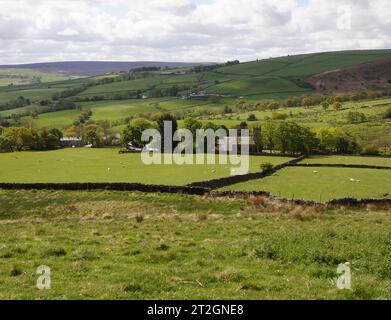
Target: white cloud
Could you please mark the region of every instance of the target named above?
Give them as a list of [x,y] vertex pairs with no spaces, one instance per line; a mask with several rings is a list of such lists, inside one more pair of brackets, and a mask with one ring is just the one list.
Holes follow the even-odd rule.
[[[391,2],[387,0],[347,0],[343,2],[336,0],[309,0],[305,2],[301,0],[212,0],[208,1],[184,0],[64,0],[0,0],[0,64],[63,60],[154,60],[177,61],[225,61],[229,59],[249,60],[253,59],[287,54],[348,49],[391,48]],[[341,28],[341,5],[348,9],[351,17],[350,28]]]
[[65,30],[58,32],[57,31],[57,35],[64,36],[74,36],[79,35],[79,32],[76,30],[68,28],[65,29]]

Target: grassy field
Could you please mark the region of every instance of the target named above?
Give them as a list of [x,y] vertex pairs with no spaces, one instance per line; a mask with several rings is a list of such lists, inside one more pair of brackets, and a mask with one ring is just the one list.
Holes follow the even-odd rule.
[[222,68],[218,69],[219,72],[230,74],[263,75],[286,77],[299,76],[307,76],[356,64],[368,62],[391,56],[391,50],[368,50],[366,51],[354,51],[336,52],[308,54],[292,56],[288,56],[272,59],[261,60]]
[[5,103],[15,99],[19,97],[20,96],[22,96],[31,100],[34,101],[41,99],[49,98],[55,93],[56,93],[63,90],[63,89],[46,87],[46,88],[21,89],[6,90],[0,91],[0,103]]
[[362,169],[314,167],[315,168],[293,167],[289,167],[277,172],[275,176],[271,176],[263,179],[255,180],[226,187],[222,190],[251,191],[267,191],[277,196],[285,198],[290,198],[310,200],[321,202],[334,199],[350,197],[359,199],[364,198],[391,198],[391,170]]
[[[185,85],[192,89],[205,90],[230,96],[217,103],[206,101],[188,101],[171,97],[142,100],[110,100],[95,102],[76,103],[82,108],[90,108],[93,112],[92,120],[110,120],[118,133],[122,129],[126,119],[138,113],[150,113],[185,110],[204,108],[212,111],[221,110],[226,106],[233,108],[238,97],[242,97],[248,102],[257,103],[265,99],[279,99],[313,93],[310,89],[300,87],[295,83],[295,79],[301,79],[310,75],[338,68],[379,59],[391,56],[391,50],[380,50],[376,51],[359,51],[323,53],[283,57],[250,62],[215,69],[211,71],[181,75],[162,75],[158,73],[150,73],[151,77],[92,86],[79,94],[80,99],[108,94],[112,98],[114,93],[127,91],[142,90],[149,94],[151,88],[167,88],[174,85],[181,86]],[[379,146],[391,143],[391,130],[388,122],[382,119],[382,115],[389,106],[378,104],[391,103],[391,98],[353,103],[346,103],[342,110],[324,110],[318,106],[307,108],[281,108],[277,112],[286,114],[288,119],[314,128],[338,126],[368,142]],[[30,85],[18,85],[11,87],[0,87],[0,103],[5,103],[22,95],[34,101],[49,98],[55,93],[87,82],[95,78],[85,78]],[[70,125],[77,119],[78,111],[70,110],[38,115],[38,119],[23,117],[22,123],[40,128],[53,126],[64,128]],[[233,126],[247,120],[250,113],[254,113],[261,123],[272,118],[272,111],[256,111],[221,115],[206,115],[203,120]],[[347,121],[347,114],[351,111],[363,112],[367,117],[367,122],[352,124]],[[37,107],[30,107],[0,112],[0,116],[9,116],[14,113],[22,113]]]
[[41,82],[48,82],[61,81],[69,79],[69,77],[64,75],[58,74],[46,73],[37,71],[22,69],[0,69],[0,86],[6,86],[11,84],[15,85],[35,83],[38,79]]
[[297,95],[304,94],[310,90],[304,89],[299,87],[292,82],[288,80],[272,77],[252,77],[248,79],[241,79],[225,82],[211,87],[214,92],[222,94],[229,94],[239,96],[239,95],[246,96],[250,96],[255,95],[260,96],[264,94],[277,94],[285,92],[297,93]]
[[[385,211],[355,210],[319,210],[284,206],[261,207],[256,200],[212,199],[190,196],[113,192],[94,192],[0,191],[0,299],[391,299],[391,268],[390,261],[391,215]],[[337,290],[336,283],[338,263],[350,262],[352,270],[352,290]],[[36,268],[44,264],[51,268],[51,290],[38,290]]]
[[[0,182],[136,182],[150,184],[183,185],[185,184],[230,176],[231,165],[195,165],[145,165],[141,160],[141,154],[118,154],[118,149],[109,149],[64,149],[56,151],[38,152],[27,152],[0,154]],[[261,163],[267,162],[279,164],[287,161],[291,158],[277,157],[262,157],[250,156],[250,171],[255,172],[260,170]]]
[[155,76],[144,79],[131,80],[127,81],[116,82],[108,84],[93,86],[89,88],[77,96],[83,97],[99,95],[107,93],[111,93],[125,91],[135,91],[149,88],[155,86],[160,83],[161,83],[164,78],[159,76]]
[[[197,101],[185,100],[174,98],[167,98],[165,99],[155,99],[139,100],[139,99],[87,102],[77,103],[83,109],[90,109],[93,113],[92,120],[96,121],[101,120],[106,120],[111,122],[124,120],[126,118],[142,113],[173,112],[179,110],[203,108],[222,108],[223,104],[230,99],[225,99],[217,105],[207,101]],[[35,119],[29,116],[21,119],[32,126],[40,128],[49,127],[56,127],[62,129],[72,124],[78,117],[80,110],[75,109],[56,112],[41,114]],[[26,112],[25,108],[2,111],[0,115],[9,115],[13,113]],[[26,107],[32,109],[35,107]],[[117,130],[114,127],[115,131],[122,132]]]
[[300,163],[319,164],[340,164],[365,165],[382,166],[391,167],[391,158],[374,157],[356,156],[312,156],[305,159]]

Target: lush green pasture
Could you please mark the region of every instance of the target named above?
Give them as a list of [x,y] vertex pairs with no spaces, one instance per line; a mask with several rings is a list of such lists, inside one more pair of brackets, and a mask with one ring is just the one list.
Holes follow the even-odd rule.
[[46,73],[37,71],[22,69],[0,69],[0,86],[6,86],[10,84],[18,85],[21,84],[28,84],[32,83],[38,79],[41,82],[49,82],[60,81],[65,80],[70,78],[60,74]]
[[[263,179],[256,180],[225,187],[224,190],[253,191],[267,191],[277,196],[285,198],[292,198],[319,201],[326,201],[331,199],[351,197],[359,199],[364,198],[391,198],[391,170],[363,169],[339,168],[333,168],[321,167],[317,168],[289,167],[277,172],[275,176],[271,176]],[[349,180],[354,178],[354,182]]]
[[[137,99],[123,100],[112,100],[92,102],[87,102],[77,103],[80,108],[84,109],[88,109],[93,112],[92,119],[96,121],[100,120],[119,121],[134,115],[141,113],[150,113],[165,112],[197,108],[222,108],[223,104],[229,101],[229,99],[224,99],[219,103],[215,104],[208,101],[198,101],[184,100],[176,98],[167,98],[165,99],[149,99],[141,100]],[[23,120],[39,128],[46,127],[53,127],[63,128],[70,125],[76,120],[80,110],[75,109],[49,113],[41,114],[35,119],[28,117],[24,117]],[[3,111],[0,115],[8,115],[13,113],[17,113],[17,109]]]
[[[158,112],[159,100],[144,100],[130,99],[132,100],[108,101],[104,101],[80,103],[77,104],[83,109],[88,109],[93,112],[92,119],[96,121],[101,120],[115,121],[122,120],[138,113]],[[35,119],[31,117],[24,117],[23,120],[38,128],[49,127],[65,128],[77,120],[80,110],[74,109],[72,110],[67,110],[49,113],[41,114]]]
[[[325,211],[308,208],[267,205],[266,209],[255,202],[231,199],[207,199],[191,196],[118,192],[90,192],[0,191],[0,299],[391,299],[391,270],[390,261],[391,215],[384,211]],[[352,273],[352,290],[338,290],[336,284],[338,263],[350,262]],[[36,270],[41,264],[51,267],[51,290],[38,290]]]
[[[237,165],[191,165],[145,165],[141,160],[141,154],[118,154],[118,149],[95,149],[78,148],[74,149],[64,149],[55,151],[39,152],[27,152],[0,154],[0,182],[135,182],[151,184],[182,185],[195,182],[230,176],[232,167],[237,169]],[[279,164],[287,161],[291,158],[275,157],[259,157],[251,156],[250,161],[250,168],[251,172],[260,171],[260,165],[265,162],[270,162],[274,164]]]
[[17,98],[20,96],[22,96],[29,99],[33,101],[41,99],[50,98],[53,94],[57,92],[62,91],[62,90],[63,89],[46,87],[47,88],[37,87],[39,88],[19,89],[13,88],[12,90],[8,89],[9,90],[1,90],[0,93],[0,103],[3,103],[8,102]]
[[290,81],[283,79],[272,77],[252,77],[248,79],[242,79],[233,81],[225,82],[221,84],[216,85],[210,88],[213,92],[225,94],[233,94],[246,96],[249,95],[257,95],[270,93],[274,94],[275,93],[290,91],[288,92],[297,92],[297,95],[303,94],[305,92],[309,90],[301,88]]
[[38,105],[34,104],[31,104],[31,105],[19,108],[12,109],[0,111],[0,116],[2,117],[6,117],[10,116],[14,114],[28,114],[28,112],[41,110],[42,107]]
[[311,54],[303,55],[289,56],[272,59],[261,60],[222,68],[218,69],[219,72],[234,74],[263,75],[270,75],[283,77],[302,76],[307,76],[356,64],[368,62],[391,56],[391,50],[368,50],[366,51],[355,51],[335,52]]
[[343,156],[337,155],[339,156],[312,156],[302,161],[301,163],[318,164],[332,164],[363,165],[386,166],[391,167],[391,158],[374,157],[354,156]]
[[57,128],[61,130],[71,125],[78,119],[78,115],[80,114],[80,110],[72,109],[74,110],[67,110],[55,112],[41,114],[35,119],[29,116],[27,117],[23,117],[22,120],[26,125],[39,128]]
[[162,80],[165,78],[157,76],[153,76],[155,77],[150,77],[143,79],[116,82],[108,84],[98,85],[89,87],[89,88],[78,95],[82,97],[98,95],[102,94],[119,92],[124,91],[134,91],[146,89],[150,88],[162,82]]

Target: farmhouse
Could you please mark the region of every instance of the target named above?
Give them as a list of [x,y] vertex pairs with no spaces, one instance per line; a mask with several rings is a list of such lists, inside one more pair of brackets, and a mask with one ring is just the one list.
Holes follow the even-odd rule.
[[230,153],[234,151],[239,142],[237,137],[224,137],[224,139],[220,139],[219,142],[219,151],[225,152],[229,152]]
[[211,95],[207,93],[202,91],[203,92],[193,93],[189,94],[187,97],[188,100],[207,100],[210,96]]
[[83,147],[84,145],[84,144],[81,138],[73,137],[65,137],[60,139],[61,145],[61,146],[66,148],[75,147]]

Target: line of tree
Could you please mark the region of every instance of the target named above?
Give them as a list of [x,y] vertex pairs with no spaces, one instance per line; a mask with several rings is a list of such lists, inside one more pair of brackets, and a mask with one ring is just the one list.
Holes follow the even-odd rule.
[[[355,138],[339,128],[322,129],[315,132],[308,128],[300,125],[294,122],[286,121],[270,122],[261,125],[257,125],[250,128],[251,148],[254,152],[266,152],[279,153],[296,155],[301,154],[310,154],[316,152],[334,153],[353,154],[362,151]],[[133,119],[129,125],[124,130],[122,136],[122,144],[127,145],[130,141],[133,146],[141,148],[147,143],[141,141],[142,132],[147,129],[155,128],[163,135],[163,121],[172,121],[174,132],[178,126],[176,118],[169,114],[160,114],[153,120],[142,118]],[[183,128],[189,129],[194,135],[197,129],[222,129],[229,130],[225,127],[216,125],[211,122],[205,124],[193,118],[186,118],[183,123]],[[248,128],[247,122],[242,122],[236,129],[244,129]]]
[[187,85],[172,85],[172,86],[165,88],[155,88],[151,89],[150,94],[150,96],[154,98],[163,97],[176,97],[178,96],[180,92],[186,91],[191,89],[191,87]]
[[271,122],[267,123],[261,127],[260,125],[253,127],[251,131],[251,137],[253,142],[254,150],[259,153],[266,150],[270,152],[276,152],[284,154],[290,154],[294,155],[301,154],[310,154],[318,147],[319,141],[316,136],[316,133],[312,131],[308,128],[289,121],[284,121],[277,123]]
[[52,99],[53,100],[57,100],[69,98],[77,95],[81,93],[93,84],[89,83],[88,84],[84,84],[80,86],[72,87],[60,92],[53,94]]
[[60,140],[63,136],[62,132],[56,128],[50,129],[37,130],[33,128],[20,127],[16,127],[4,128],[0,127],[0,152],[9,152],[31,150],[51,150],[59,148],[62,145]]
[[26,98],[22,96],[19,96],[19,97],[6,103],[0,104],[0,111],[8,110],[12,109],[21,108],[30,105],[31,103],[30,99]]
[[[39,102],[39,106],[30,108],[22,112],[16,113],[12,113],[11,115],[0,117],[0,126],[7,127],[14,125],[20,125],[20,120],[21,118],[30,116],[35,119],[41,114],[60,111],[76,109],[77,105],[72,101],[63,99],[59,101],[43,100]],[[12,120],[12,123],[7,120]]]
[[[135,147],[142,148],[148,143],[141,141],[142,133],[147,129],[157,129],[161,136],[162,141],[164,141],[164,122],[167,121],[172,123],[173,134],[178,128],[177,118],[169,113],[160,113],[155,116],[153,120],[149,120],[144,118],[136,118],[131,121],[126,127],[123,131],[122,136],[122,145],[127,146],[129,142]],[[224,126],[219,126],[211,122],[206,123],[202,123],[193,118],[186,118],[184,121],[184,127],[192,132],[194,138],[195,137],[197,129],[210,129],[214,130],[223,129],[228,132],[228,129]],[[175,148],[175,141],[172,146]]]

